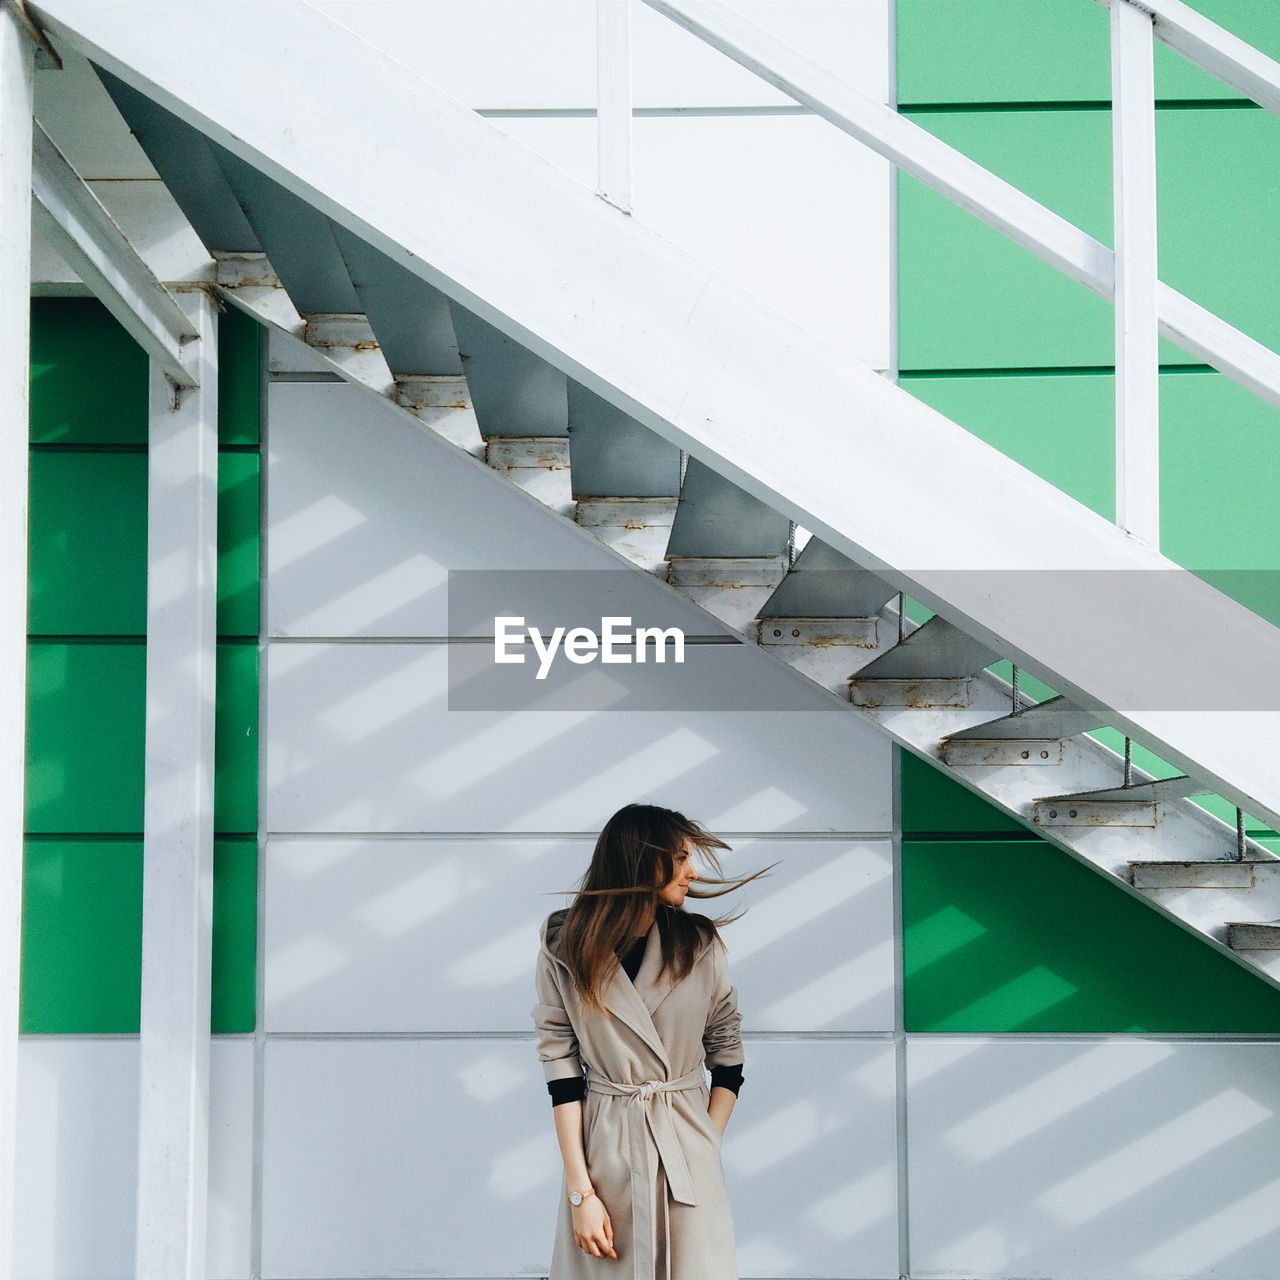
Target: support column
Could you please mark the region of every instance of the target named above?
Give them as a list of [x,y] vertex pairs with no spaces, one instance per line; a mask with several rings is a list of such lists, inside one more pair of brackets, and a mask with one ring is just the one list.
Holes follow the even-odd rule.
[[1116,523],[1157,550],[1160,542],[1160,513],[1157,222],[1152,16],[1125,0],[1112,0],[1111,16],[1114,227],[1115,249],[1116,437]]
[[23,868],[27,597],[28,422],[30,251],[30,201],[34,48],[10,4],[0,4],[0,1021],[0,1275],[13,1275],[14,1263],[20,944]]
[[202,291],[180,294],[180,302],[198,336],[198,388],[178,391],[153,361],[151,372],[148,480],[148,568],[143,910],[136,1259],[136,1280],[197,1280],[205,1275],[208,1143],[212,903],[216,568],[217,425],[216,318],[212,299]]

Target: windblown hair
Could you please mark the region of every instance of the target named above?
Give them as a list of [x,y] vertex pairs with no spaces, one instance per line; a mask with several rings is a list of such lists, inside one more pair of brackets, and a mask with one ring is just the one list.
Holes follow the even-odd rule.
[[717,898],[768,872],[776,863],[739,878],[725,877],[715,852],[731,847],[680,812],[654,805],[629,803],[611,817],[598,836],[590,864],[576,891],[561,928],[559,953],[570,971],[584,1005],[602,1010],[603,993],[631,940],[645,931],[648,921],[656,917],[663,956],[662,972],[678,980],[689,974],[703,941],[717,939],[719,927],[738,918],[743,912],[715,918],[675,908],[659,900],[659,891],[675,877],[676,858],[688,838],[691,855],[701,857],[714,874],[702,875],[688,889],[688,897]]

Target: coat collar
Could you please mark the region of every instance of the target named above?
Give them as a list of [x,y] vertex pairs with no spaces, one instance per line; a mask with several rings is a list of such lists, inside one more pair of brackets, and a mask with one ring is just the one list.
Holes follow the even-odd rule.
[[[639,1036],[657,1055],[668,1072],[671,1068],[666,1050],[653,1022],[653,1015],[675,986],[669,974],[661,976],[662,952],[659,926],[656,918],[646,936],[646,945],[641,964],[633,983],[619,962],[603,994],[605,1007]],[[567,967],[558,955],[559,932],[566,913],[563,909],[551,914],[542,926],[542,948],[568,973]],[[695,957],[695,964],[712,944],[705,942]]]

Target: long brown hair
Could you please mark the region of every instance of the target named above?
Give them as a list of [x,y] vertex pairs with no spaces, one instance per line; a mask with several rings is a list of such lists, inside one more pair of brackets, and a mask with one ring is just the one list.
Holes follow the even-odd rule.
[[601,1010],[603,992],[619,961],[619,951],[656,916],[663,955],[662,973],[670,972],[676,981],[689,974],[703,941],[716,938],[718,928],[741,916],[741,911],[714,919],[661,902],[658,892],[674,878],[676,859],[685,839],[714,872],[689,887],[688,897],[717,898],[768,872],[776,863],[741,878],[725,877],[714,850],[729,850],[729,845],[680,812],[650,804],[629,804],[614,813],[596,839],[592,859],[561,927],[559,953],[571,973],[583,1004]]

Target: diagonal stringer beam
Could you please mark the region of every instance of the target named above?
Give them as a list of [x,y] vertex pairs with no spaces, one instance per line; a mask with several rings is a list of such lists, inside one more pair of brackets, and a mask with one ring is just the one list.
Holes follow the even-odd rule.
[[177,387],[193,387],[198,384],[194,356],[198,339],[188,318],[174,297],[156,277],[86,183],[37,122],[34,127],[32,166],[33,215],[45,238]]

